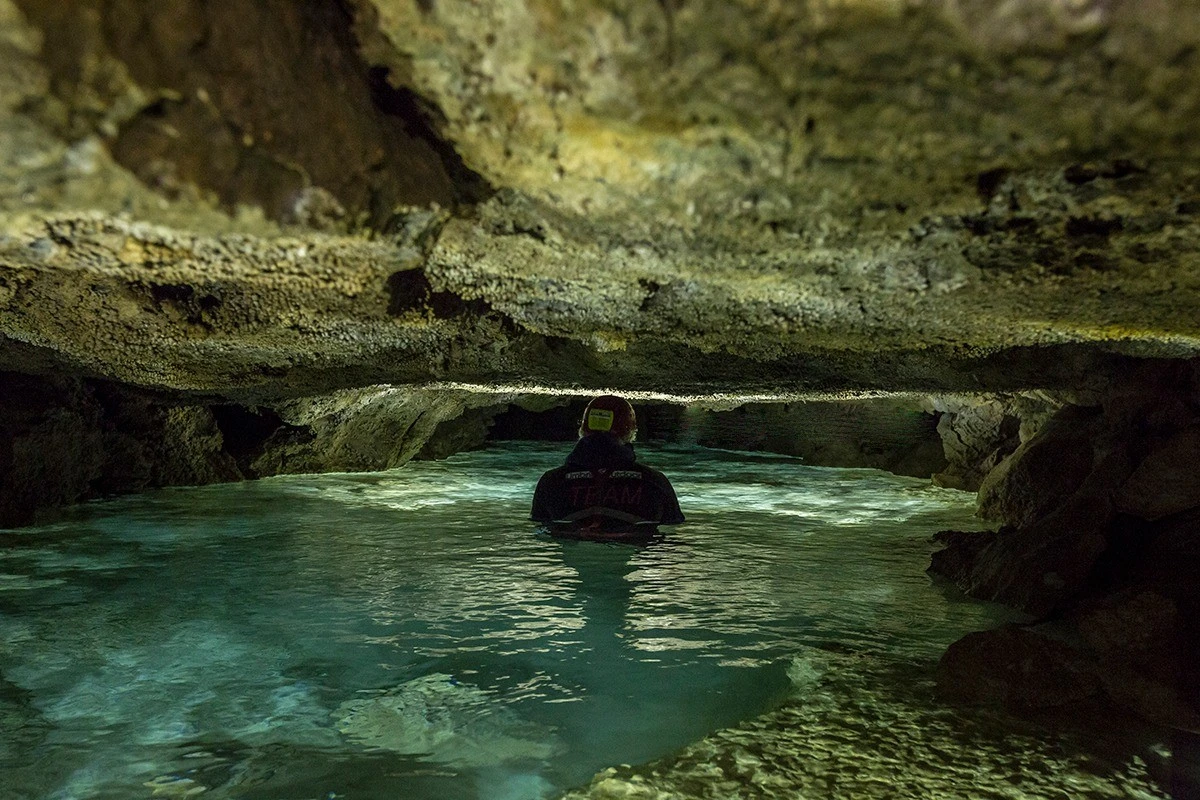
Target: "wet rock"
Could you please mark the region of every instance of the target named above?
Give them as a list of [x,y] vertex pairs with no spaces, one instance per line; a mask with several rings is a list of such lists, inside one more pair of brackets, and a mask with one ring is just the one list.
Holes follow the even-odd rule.
[[458,416],[447,419],[439,424],[430,435],[417,454],[416,459],[440,459],[448,457],[456,453],[479,448],[488,440],[492,423],[497,414],[507,410],[508,406],[496,404],[475,408],[465,408]]
[[1009,525],[1020,526],[1031,524],[1042,517],[1064,498],[1071,496],[1092,472],[1095,458],[1093,442],[1097,429],[1097,411],[1070,407],[1060,412],[1035,435],[1017,448],[1013,454],[988,474],[979,487],[979,513],[983,518],[1000,520]]
[[[503,398],[459,392],[416,391],[387,386],[378,386],[299,399],[274,406],[281,426],[263,441],[249,468],[253,475],[390,469],[402,465],[428,447],[427,457],[450,454],[446,443],[479,445],[490,417],[483,408],[497,410]],[[459,421],[466,412],[469,418]]]
[[1200,505],[1200,472],[1195,467],[1200,461],[1200,425],[1190,425],[1174,434],[1146,457],[1117,494],[1117,509],[1150,520],[1155,520],[1195,508]]
[[[107,130],[114,158],[149,185],[170,196],[210,194],[227,207],[257,204],[272,218],[315,218],[296,210],[315,186],[334,197],[355,216],[380,221],[401,204],[452,204],[483,184],[439,140],[412,94],[390,85],[386,71],[362,62],[351,28],[352,16],[335,2],[302,6],[272,1],[252,9],[235,2],[178,2],[169,7],[135,2],[62,4],[28,0],[15,3],[44,32],[55,91],[68,108],[67,130],[76,135],[91,125]],[[124,108],[139,94],[145,98],[141,107]]]
[[959,534],[948,539],[948,552],[935,555],[931,570],[950,579],[968,595],[1005,604],[1037,616],[1045,615],[1075,597],[1086,585],[1095,565],[1108,546],[1106,533],[1112,517],[1112,507],[1091,494],[1075,497],[1035,523],[1023,528],[1003,528],[996,534]]
[[947,466],[932,477],[936,485],[976,492],[986,475],[1019,446],[1019,420],[1009,405],[997,399],[985,398],[935,398],[934,407],[942,412],[938,422],[938,432],[941,438]]
[[283,473],[388,469],[401,465],[425,449],[425,457],[438,457],[482,442],[491,418],[509,398],[454,392],[421,392],[382,387],[333,393],[269,407],[215,406],[104,383],[0,374],[0,528],[27,524],[38,509],[62,506],[93,497],[169,485],[196,485]]
[[100,383],[68,379],[51,379],[0,373],[0,527],[27,524],[38,509],[62,506],[100,495],[167,485],[195,485],[242,478],[240,472],[223,447],[223,439],[209,411],[202,407],[183,404],[179,400]]
[[1077,624],[1084,641],[1095,652],[1099,668],[1098,673],[1108,695],[1118,704],[1157,724],[1200,732],[1200,715],[1182,690],[1185,658],[1184,622],[1176,603],[1153,591],[1130,590],[1101,600],[1084,611]]
[[[1200,671],[1193,666],[1200,651],[1200,602],[1194,577],[1200,567],[1200,525],[1191,468],[1198,444],[1194,368],[1184,364],[1141,364],[1113,381],[1110,391],[1090,399],[1098,404],[1085,413],[1059,414],[986,481],[980,498],[1002,514],[1026,522],[989,534],[942,533],[947,548],[935,556],[931,571],[949,577],[964,591],[1055,619],[1077,634],[1096,670],[1108,701],[1154,723],[1188,731],[1196,731],[1200,701]],[[1045,444],[1062,443],[1066,476],[1052,473],[1057,450]],[[1081,468],[1091,458],[1090,472]]]
[[928,572],[952,582],[963,591],[970,594],[974,585],[972,574],[982,555],[994,542],[1000,534],[994,531],[966,531],[944,530],[937,533],[932,537],[934,542],[944,545],[941,549],[931,555],[931,562]]
[[942,696],[962,702],[1001,706],[1013,710],[1024,711],[1076,704],[1099,695],[1102,689],[1095,665],[1079,647],[1029,628],[1008,627],[969,634],[950,646],[940,660],[937,669],[937,687]]
[[100,414],[78,381],[39,379],[25,376],[0,373],[0,472],[0,527],[9,527],[28,523],[37,508],[72,503],[88,495],[91,482],[98,476],[104,459],[99,421]]
[[[933,701],[924,668],[881,669],[870,655],[857,653],[830,663],[817,686],[810,685],[776,710],[720,731],[650,764],[609,768],[596,775],[590,784],[564,795],[571,800],[708,800],[829,797],[846,798],[918,797],[937,798],[1015,794],[1056,800],[1071,793],[1092,797],[1161,796],[1141,760],[1128,757],[1133,749],[1114,730],[1112,751],[1122,758],[1105,758],[1095,730],[1071,737],[1041,725],[1025,724],[987,708],[968,708]],[[1046,680],[1040,687],[1052,693],[1055,686]],[[1071,673],[1060,675],[1069,685]]]
[[980,489],[980,514],[1007,521],[996,534],[945,534],[946,549],[934,555],[930,570],[947,578],[970,595],[1008,604],[1038,616],[1063,606],[1087,588],[1110,543],[1116,511],[1111,497],[1133,469],[1127,448],[1117,446],[1097,458],[1095,451],[1100,422],[1098,410],[1068,408],[1058,413],[986,478]]
[[101,402],[106,412],[103,436],[105,459],[93,488],[98,494],[118,494],[156,486],[191,486],[242,479],[243,475],[225,447],[225,439],[210,410],[202,406],[175,406],[158,402],[147,396],[105,388]]
[[[1197,295],[1189,254],[1198,221],[1172,213],[1170,224],[1066,234],[1069,220],[1149,220],[1195,192],[1193,86],[1181,61],[1195,32],[1170,23],[1143,41],[1145,21],[1123,3],[1087,34],[1104,39],[1106,60],[1062,37],[1062,4],[1023,11],[1021,41],[1048,41],[1048,52],[1013,59],[1008,30],[987,12],[922,2],[900,15],[892,4],[799,5],[777,12],[745,3],[691,2],[672,17],[672,63],[664,68],[659,5],[621,11],[587,0],[569,15],[543,4],[425,9],[411,2],[263,3],[250,12],[237,3],[5,2],[0,22],[13,69],[0,75],[0,219],[0,362],[16,369],[15,342],[36,343],[81,373],[172,391],[211,391],[217,401],[252,403],[379,383],[529,381],[545,386],[634,387],[678,396],[689,391],[1013,391],[1088,383],[1113,356],[1194,356],[1186,330]],[[401,305],[389,316],[388,279],[420,268],[452,314]],[[1155,20],[1190,20],[1187,4],[1169,0]],[[980,98],[994,102],[995,125],[977,124]],[[1061,115],[1062,97],[1089,98],[1075,115]],[[1063,178],[1070,164],[1088,164],[1084,181]],[[155,299],[153,286],[192,288],[169,297]],[[279,218],[295,239],[280,239]]]
[[[1095,467],[1069,496],[1036,494],[1037,485],[1025,484],[1021,496],[1033,500],[1032,507],[1046,509],[1038,519],[1022,526],[1003,526],[998,533],[987,536],[986,541],[963,534],[946,535],[947,552],[935,554],[931,571],[946,576],[968,594],[1013,606],[1039,616],[1061,608],[1092,587],[1103,556],[1110,550],[1116,513],[1111,496],[1133,469],[1127,451],[1118,448],[1099,459]],[[1050,486],[1074,486],[1078,476],[1072,476],[1062,483],[1046,482]],[[1037,458],[1052,456],[1054,452],[1040,448],[1033,450]],[[1030,473],[1022,470],[1023,479]]]
[[1164,520],[1148,528],[1142,535],[1143,544],[1130,566],[1129,579],[1132,584],[1152,587],[1157,592],[1179,604],[1186,612],[1186,616],[1191,617],[1193,611],[1200,610],[1200,589],[1194,577],[1200,572],[1200,512],[1192,511]]
[[891,398],[882,400],[777,404],[749,404],[730,411],[690,412],[685,419],[687,430],[680,432],[681,438],[692,439],[705,446],[742,450],[759,450],[796,456],[813,466],[862,467],[882,469],[898,474],[926,478],[942,469],[946,462],[937,428],[937,420],[921,398]]

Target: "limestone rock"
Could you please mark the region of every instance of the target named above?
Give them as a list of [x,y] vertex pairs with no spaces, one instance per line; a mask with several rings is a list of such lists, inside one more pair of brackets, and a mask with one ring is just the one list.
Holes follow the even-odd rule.
[[950,581],[967,594],[972,594],[975,586],[973,573],[983,554],[992,546],[1000,534],[995,531],[967,531],[945,530],[934,534],[933,541],[943,545],[942,549],[935,551],[931,557],[931,562],[928,572],[939,577]]
[[951,645],[938,663],[937,686],[942,695],[963,702],[1002,706],[1014,710],[1040,709],[1075,704],[1099,694],[1102,687],[1095,667],[1084,652],[1068,643],[1028,628],[1008,627],[970,634]]
[[[1013,720],[1011,714],[999,725],[991,709],[962,709],[931,701],[923,668],[880,668],[872,654],[852,653],[831,665],[820,686],[804,692],[771,712],[720,731],[650,764],[613,767],[598,773],[590,784],[565,794],[566,800],[704,800],[810,798],[954,798],[979,795],[1056,799],[1069,795],[1097,798],[1157,797],[1163,794],[1138,758],[1100,759],[1106,768],[1097,769],[1097,753],[1079,745],[1080,737]],[[1053,692],[1052,682],[1041,684]]]
[[0,373],[0,406],[6,413],[0,414],[0,528],[29,523],[35,509],[45,506],[65,505],[87,496],[92,481],[98,476],[104,459],[98,412],[78,382],[65,380],[47,381],[24,376]]
[[1061,412],[1030,440],[1019,446],[1015,452],[998,467],[990,472],[979,487],[979,513],[983,518],[1000,520],[1006,524],[1018,527],[1031,524],[1050,511],[1054,504],[1074,493],[1092,472],[1094,464],[1095,413],[1071,408]]
[[1103,600],[1085,611],[1078,624],[1082,637],[1097,655],[1100,677],[1109,696],[1120,705],[1153,722],[1171,727],[1200,732],[1200,714],[1183,691],[1183,674],[1186,649],[1182,618],[1174,602],[1152,591],[1128,591]]
[[390,469],[406,462],[428,446],[426,457],[435,457],[480,441],[492,416],[511,398],[450,391],[426,392],[380,387],[331,393],[267,407],[246,408],[230,404],[206,405],[201,398],[165,395],[102,382],[44,378],[0,373],[0,527],[27,524],[36,510],[65,505],[94,497],[169,485],[196,485],[283,473]]
[[1138,553],[1138,558],[1131,566],[1131,581],[1137,585],[1149,587],[1180,605],[1187,617],[1192,617],[1200,608],[1200,589],[1194,577],[1200,573],[1200,512],[1193,511],[1163,520],[1145,533],[1145,545]]
[[99,494],[118,494],[156,486],[190,486],[243,479],[243,475],[225,449],[224,438],[210,410],[203,406],[171,405],[146,395],[104,387],[95,391],[104,411],[103,436],[104,462],[92,488]]
[[[486,431],[487,415],[476,416],[476,409],[494,406],[505,398],[459,392],[414,391],[388,386],[376,386],[299,399],[275,406],[273,410],[278,416],[278,427],[268,431],[255,453],[249,468],[254,475],[332,471],[384,470],[403,465],[429,445],[428,456],[449,455],[444,446],[429,443],[437,435],[454,438],[461,444],[477,445],[480,426]],[[458,421],[470,411],[470,421]],[[453,434],[448,426],[462,428]]]
[[[1039,616],[1063,607],[1103,576],[1095,575],[1112,542],[1115,516],[1112,495],[1133,469],[1126,450],[1118,446],[1101,458],[1073,492],[1066,496],[1055,494],[1064,484],[1049,481],[1041,488],[1048,493],[1040,496],[1037,484],[1025,484],[1022,493],[1042,508],[1050,509],[1034,521],[1021,527],[1003,527],[998,533],[982,538],[965,534],[951,534],[942,538],[948,543],[947,552],[935,554],[931,571],[950,577],[962,590],[973,596],[1005,603]],[[1071,476],[1065,486],[1074,486],[1077,477]],[[1042,450],[1040,454],[1053,456],[1052,451]]]
[[1035,615],[1046,614],[1077,595],[1085,587],[1097,561],[1107,548],[1107,530],[1112,517],[1112,507],[1093,496],[1080,495],[1073,498],[1032,525],[1018,529],[1006,528],[991,536],[965,534],[950,543],[948,553],[935,555],[933,571],[953,570],[944,574],[971,596],[1002,603]]
[[1200,450],[1200,425],[1191,425],[1177,432],[1144,459],[1117,494],[1117,509],[1149,520],[1156,520],[1200,506]]
[[871,400],[782,404],[749,404],[730,411],[694,412],[688,418],[686,436],[705,446],[742,450],[762,450],[796,456],[813,466],[862,467],[882,469],[898,474],[927,478],[945,466],[941,440],[935,430],[936,418],[925,410],[920,398],[897,398]]
[[1005,403],[998,399],[977,397],[973,398],[935,398],[933,407],[942,412],[938,422],[938,432],[942,441],[947,467],[934,475],[934,482],[942,486],[976,492],[987,474],[1018,447],[1019,421]]
[[224,449],[223,438],[210,412],[203,406],[108,384],[66,379],[50,379],[0,373],[0,526],[25,524],[37,509],[65,505],[96,496],[167,485],[195,485],[242,478],[241,473]]
[[493,419],[500,413],[508,409],[506,405],[488,405],[480,407],[467,407],[457,416],[444,420],[431,433],[421,448],[416,457],[422,459],[441,459],[457,453],[482,447],[488,438]]
[[592,0],[564,7],[541,0],[434,8],[404,0],[245,4],[3,0],[0,37],[7,47],[0,119],[0,365],[20,368],[18,349],[31,345],[75,372],[171,391],[208,391],[225,401],[279,400],[380,383],[531,382],[546,387],[630,387],[678,396],[697,389],[770,394],[891,390],[988,392],[1083,386],[1116,370],[1115,356],[1194,358],[1197,284],[1189,243],[1198,237],[1195,90],[1186,60],[1200,36],[1186,0],[1164,0],[1150,16],[1125,0],[1076,15],[1061,4],[1020,4],[1015,16],[971,4],[691,2],[620,9]]

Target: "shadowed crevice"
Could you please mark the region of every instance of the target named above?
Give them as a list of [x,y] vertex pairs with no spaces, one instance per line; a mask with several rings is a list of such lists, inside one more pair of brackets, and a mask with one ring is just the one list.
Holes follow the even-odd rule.
[[419,268],[395,272],[388,278],[387,287],[389,298],[388,313],[393,316],[399,316],[412,311],[422,312],[427,310],[438,318],[484,317],[495,312],[484,299],[465,300],[453,292],[434,290],[425,272]]
[[256,471],[252,466],[257,458],[271,445],[281,444],[286,441],[297,442],[311,441],[313,434],[309,427],[289,425],[270,408],[250,408],[238,405],[214,405],[210,410],[223,438],[225,452],[233,458],[239,469],[245,476],[256,477]]

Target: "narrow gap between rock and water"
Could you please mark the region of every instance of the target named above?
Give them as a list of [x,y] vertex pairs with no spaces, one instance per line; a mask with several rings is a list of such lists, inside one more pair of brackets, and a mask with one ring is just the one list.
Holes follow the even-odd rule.
[[[961,635],[1017,618],[1002,608],[961,598],[933,584],[925,573],[936,530],[976,526],[973,495],[870,469],[822,469],[785,456],[656,443],[642,446],[643,460],[671,475],[690,521],[644,547],[560,540],[537,534],[527,519],[532,485],[566,453],[564,443],[512,441],[387,472],[278,477],[245,483],[170,489],[75,507],[35,526],[4,533],[0,565],[0,752],[7,798],[411,798],[523,800],[579,791],[606,767],[644,764],[680,753],[707,792],[719,788],[704,771],[721,770],[732,796],[791,797],[819,786],[859,787],[860,796],[1161,797],[1140,758],[1105,743],[942,707],[930,688],[938,656]],[[756,748],[769,747],[773,729],[788,745],[788,767],[770,783],[740,755],[733,770],[726,732],[757,723]]]

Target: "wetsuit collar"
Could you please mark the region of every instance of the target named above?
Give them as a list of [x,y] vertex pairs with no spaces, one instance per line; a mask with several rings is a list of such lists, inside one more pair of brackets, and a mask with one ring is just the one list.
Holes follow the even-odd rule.
[[606,434],[591,434],[580,439],[566,461],[567,465],[585,468],[631,464],[635,463],[635,453],[632,444],[622,443]]

